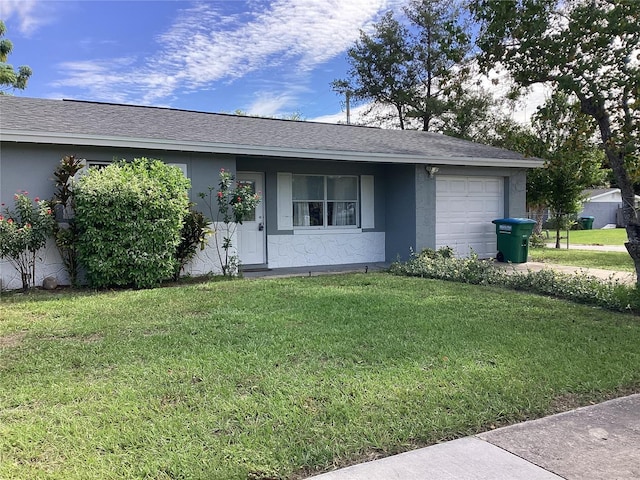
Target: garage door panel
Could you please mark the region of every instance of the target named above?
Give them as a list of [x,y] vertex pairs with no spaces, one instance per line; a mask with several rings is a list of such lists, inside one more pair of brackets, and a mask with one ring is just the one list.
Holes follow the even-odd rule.
[[464,196],[466,195],[467,189],[467,182],[463,180],[462,181],[458,180],[454,180],[449,183],[449,186],[448,191],[453,194]]
[[483,194],[485,191],[485,185],[483,181],[479,180],[469,180],[468,184],[468,188],[467,195]]
[[495,236],[495,230],[489,231],[486,224],[484,223],[469,223],[468,226],[467,231],[472,234],[485,235],[489,233],[490,233]]
[[[455,214],[462,216],[465,215],[465,211],[474,215],[483,214],[488,209],[484,202],[468,202],[466,210]],[[466,218],[469,219],[469,215],[466,215]]]
[[453,222],[455,223],[452,223],[451,227],[448,232],[451,236],[460,236],[462,239],[467,232],[467,226],[463,224],[458,222]]
[[495,226],[490,221],[504,216],[504,181],[502,177],[437,176],[436,181],[436,242],[437,248],[447,246],[452,247],[457,256],[468,256],[472,251],[482,258],[487,258],[495,256],[497,250],[496,245]]
[[485,192],[489,194],[498,194],[502,195],[503,193],[503,189],[504,183],[505,182],[496,180],[497,181],[489,181],[485,183]]

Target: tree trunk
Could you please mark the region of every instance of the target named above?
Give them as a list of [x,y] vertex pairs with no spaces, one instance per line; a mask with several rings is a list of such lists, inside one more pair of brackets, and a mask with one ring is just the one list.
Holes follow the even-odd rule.
[[405,129],[404,119],[403,114],[403,110],[401,105],[396,104],[396,108],[398,115],[400,129],[403,130]]
[[582,97],[581,104],[583,112],[593,116],[597,121],[603,143],[604,149],[609,165],[613,172],[622,196],[622,212],[628,240],[624,245],[634,262],[636,274],[636,286],[640,286],[640,224],[635,206],[635,194],[632,183],[625,165],[623,147],[615,145],[612,137],[610,120],[603,107],[603,101],[599,103],[592,99]]
[[541,235],[543,227],[544,220],[544,216],[545,206],[536,206],[531,208],[531,214],[536,223],[534,227],[533,233],[537,235]]

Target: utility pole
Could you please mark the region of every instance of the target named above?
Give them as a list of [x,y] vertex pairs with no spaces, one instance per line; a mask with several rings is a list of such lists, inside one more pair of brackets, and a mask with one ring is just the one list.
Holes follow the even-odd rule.
[[345,89],[346,110],[346,121],[347,125],[351,125],[350,105],[350,99],[351,93],[349,89]]

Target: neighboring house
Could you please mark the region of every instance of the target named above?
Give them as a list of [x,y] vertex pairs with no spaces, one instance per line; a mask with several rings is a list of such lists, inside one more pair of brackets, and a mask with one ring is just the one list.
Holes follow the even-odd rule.
[[[611,224],[621,227],[624,226],[621,214],[618,213],[622,206],[622,198],[620,188],[605,188],[601,189],[590,189],[583,191],[583,196],[586,198],[583,204],[583,209],[577,217],[590,216],[594,216],[593,228],[598,229]],[[640,196],[635,196],[636,205],[640,204]]]
[[[198,202],[198,194],[217,184],[219,169],[226,168],[264,194],[253,221],[246,221],[239,229],[237,241],[239,258],[244,266],[271,268],[394,261],[407,258],[411,250],[451,246],[462,257],[473,251],[483,258],[496,255],[495,227],[490,220],[505,217],[517,217],[525,215],[526,169],[541,166],[542,162],[513,152],[432,133],[226,115],[152,107],[0,96],[0,201],[11,204],[14,192],[21,189],[44,198],[53,196],[52,173],[63,156],[71,154],[86,159],[90,165],[144,156],[179,165],[192,182],[191,201]],[[216,256],[204,253],[188,270],[193,273],[217,271]],[[40,274],[64,276],[54,251],[48,251]],[[0,268],[5,287],[15,281],[11,267],[5,262]]]

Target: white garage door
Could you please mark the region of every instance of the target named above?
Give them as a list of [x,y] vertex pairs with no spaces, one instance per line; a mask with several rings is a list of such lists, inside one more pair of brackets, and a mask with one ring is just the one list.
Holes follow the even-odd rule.
[[437,176],[436,181],[436,242],[437,248],[448,246],[454,249],[457,256],[468,256],[472,250],[481,258],[488,258],[493,257],[497,254],[495,225],[490,222],[495,219],[504,217],[504,181],[502,177]]

